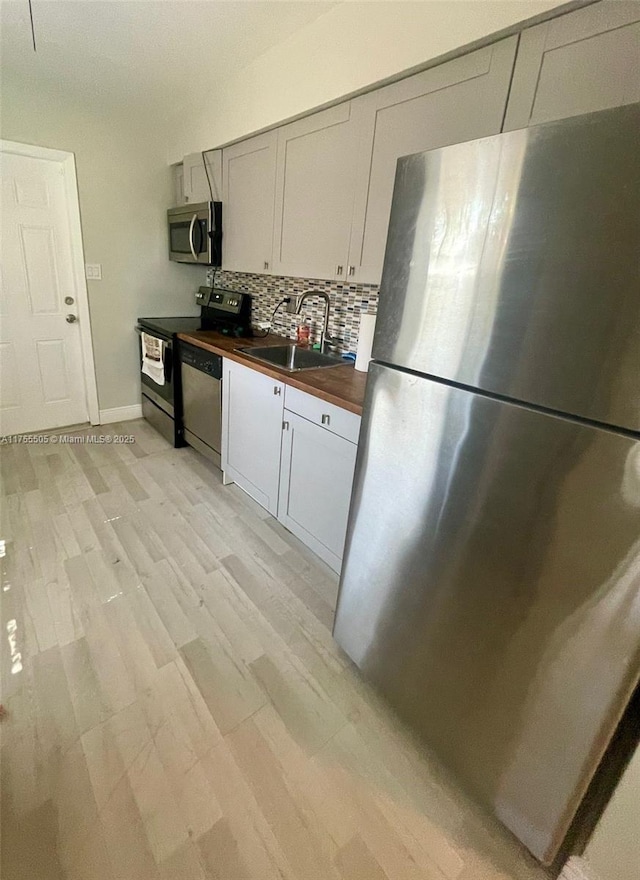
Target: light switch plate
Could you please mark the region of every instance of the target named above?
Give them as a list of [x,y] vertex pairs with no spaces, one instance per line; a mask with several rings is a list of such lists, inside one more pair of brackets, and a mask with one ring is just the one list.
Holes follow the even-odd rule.
[[85,275],[87,280],[102,280],[102,268],[101,264],[90,264],[86,263],[85,266]]

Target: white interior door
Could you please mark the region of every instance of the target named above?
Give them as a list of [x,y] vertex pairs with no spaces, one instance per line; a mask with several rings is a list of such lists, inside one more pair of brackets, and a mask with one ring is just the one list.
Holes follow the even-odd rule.
[[70,220],[63,162],[4,152],[0,156],[2,216],[0,315],[0,436],[45,430],[87,421],[88,413],[79,322],[78,293],[74,269]]

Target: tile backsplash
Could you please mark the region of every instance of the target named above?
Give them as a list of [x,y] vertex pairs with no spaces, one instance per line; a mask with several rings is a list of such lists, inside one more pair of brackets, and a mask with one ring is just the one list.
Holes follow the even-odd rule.
[[[215,286],[252,294],[253,322],[271,321],[274,309],[283,298],[290,294],[299,294],[311,289],[326,291],[331,299],[329,323],[329,335],[337,339],[339,352],[356,352],[361,312],[377,312],[379,286],[368,284],[350,284],[346,282],[245,273],[217,270],[215,276]],[[306,301],[299,316],[287,314],[284,305],[279,309],[272,323],[271,332],[295,339],[297,325],[306,317],[311,319],[312,341],[318,342],[324,318],[324,300],[319,299]],[[212,270],[207,271],[207,284],[211,283]]]

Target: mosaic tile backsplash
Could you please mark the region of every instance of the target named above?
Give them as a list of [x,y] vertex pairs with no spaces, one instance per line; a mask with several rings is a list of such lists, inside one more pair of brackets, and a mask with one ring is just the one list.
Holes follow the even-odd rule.
[[[215,285],[252,294],[253,322],[271,321],[274,309],[283,298],[290,294],[299,294],[311,289],[326,291],[330,295],[331,303],[329,323],[329,335],[337,340],[337,348],[341,353],[356,352],[361,312],[377,313],[379,286],[367,284],[350,284],[346,282],[244,273],[218,270],[215,275]],[[306,301],[299,316],[287,314],[284,305],[279,309],[272,323],[271,332],[292,338],[296,337],[296,328],[303,318],[310,318],[312,341],[318,342],[324,319],[324,302],[319,299]],[[212,271],[208,270],[207,277],[209,285]]]

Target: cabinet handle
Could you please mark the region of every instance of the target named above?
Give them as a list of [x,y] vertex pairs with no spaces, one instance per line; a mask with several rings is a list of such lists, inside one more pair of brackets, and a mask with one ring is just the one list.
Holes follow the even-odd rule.
[[268,261],[264,261],[264,270],[268,270],[269,268],[269,263]]
[[343,273],[343,266],[341,265],[337,265],[336,268],[336,274],[338,275],[342,275]]
[[353,276],[355,275],[356,266],[352,265],[348,267],[348,275],[352,277]]
[[330,415],[328,414],[322,414],[321,419],[321,423],[324,425],[329,425],[330,423]]
[[273,394],[276,396],[280,396],[281,394],[281,388],[277,386],[274,386],[273,390]]
[[289,422],[287,421],[283,421],[282,426],[284,431],[285,430],[289,430]]

